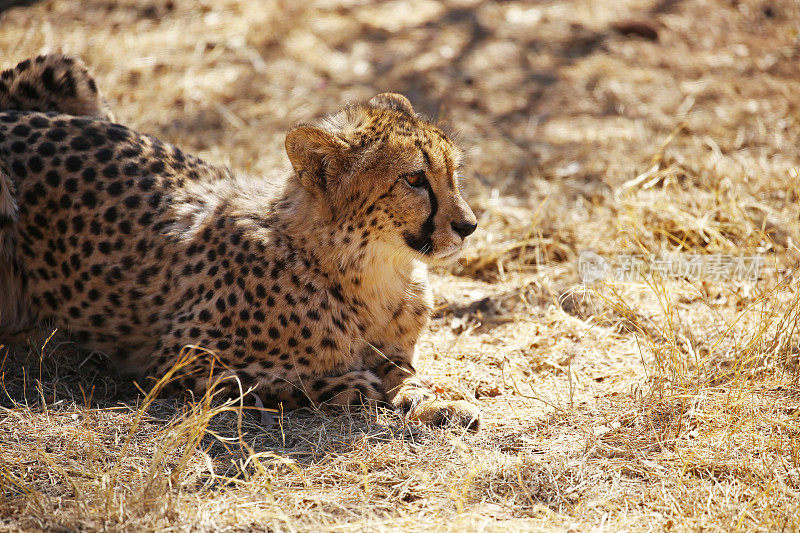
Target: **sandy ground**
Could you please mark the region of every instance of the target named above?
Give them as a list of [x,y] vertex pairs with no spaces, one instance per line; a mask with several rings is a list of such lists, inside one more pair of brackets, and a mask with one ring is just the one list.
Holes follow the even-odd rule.
[[[486,424],[477,435],[407,426],[391,413],[328,415],[308,411],[284,415],[275,428],[202,401],[186,405],[148,398],[108,369],[101,354],[80,353],[63,332],[44,330],[25,346],[4,347],[0,407],[0,530],[271,531],[322,530],[713,530],[799,530],[800,473],[797,262],[800,225],[798,190],[800,131],[800,5],[790,0],[489,2],[478,0],[345,1],[175,0],[51,0],[0,5],[0,48],[5,66],[37,53],[55,51],[79,55],[90,66],[119,121],[206,158],[270,178],[288,171],[282,140],[288,127],[385,90],[403,92],[420,111],[456,130],[469,157],[462,171],[465,190],[481,225],[462,263],[433,275],[438,307],[432,327],[420,342],[421,366],[444,396],[480,403]],[[635,255],[642,264],[634,278],[581,283],[578,261],[587,250],[616,267]],[[758,272],[726,270],[744,257],[760,257]],[[706,270],[686,270],[693,260]]]

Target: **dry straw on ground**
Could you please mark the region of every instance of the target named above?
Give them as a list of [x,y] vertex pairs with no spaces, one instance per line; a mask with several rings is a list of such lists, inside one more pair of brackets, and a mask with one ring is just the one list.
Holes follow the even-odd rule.
[[[346,530],[800,530],[800,398],[798,356],[798,156],[800,133],[800,7],[791,0],[493,2],[473,0],[363,2],[227,0],[46,0],[0,4],[0,50],[5,64],[48,50],[77,54],[90,65],[120,121],[216,161],[267,176],[287,167],[280,147],[288,126],[383,90],[406,92],[419,110],[453,124],[469,153],[463,181],[482,226],[461,265],[434,275],[438,309],[431,330],[420,342],[422,370],[435,379],[442,395],[472,399],[483,407],[486,425],[477,435],[409,426],[391,413],[291,413],[267,429],[259,417],[207,397],[188,403],[148,396],[110,370],[102,355],[79,352],[65,332],[39,331],[24,345],[5,346],[0,354],[0,530],[239,530],[243,531]],[[579,252],[760,255],[765,259],[758,281],[650,279],[644,283],[580,285],[576,265]]]

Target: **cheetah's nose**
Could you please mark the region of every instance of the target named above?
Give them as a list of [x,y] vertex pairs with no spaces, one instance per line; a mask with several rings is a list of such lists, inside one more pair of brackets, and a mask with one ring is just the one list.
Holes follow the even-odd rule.
[[465,238],[474,232],[477,227],[477,222],[468,221],[454,222],[451,222],[451,226],[455,232],[463,238]]

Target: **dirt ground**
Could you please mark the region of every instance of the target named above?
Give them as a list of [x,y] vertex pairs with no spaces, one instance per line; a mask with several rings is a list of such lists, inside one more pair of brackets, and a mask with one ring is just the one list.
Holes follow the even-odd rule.
[[[441,395],[474,401],[483,408],[484,427],[476,434],[409,426],[390,412],[332,415],[309,411],[284,414],[273,427],[203,399],[187,404],[146,396],[108,369],[102,355],[78,352],[66,332],[43,330],[25,345],[0,350],[0,530],[219,531],[490,531],[799,530],[800,526],[800,299],[795,269],[800,239],[800,4],[792,0],[404,1],[174,0],[0,1],[0,47],[4,67],[41,52],[78,54],[89,66],[120,122],[206,158],[273,179],[288,170],[282,139],[290,126],[389,89],[408,95],[417,110],[453,127],[469,157],[462,171],[465,191],[479,218],[479,230],[460,264],[432,275],[437,301],[434,322],[420,343],[421,370],[433,378]],[[630,280],[617,273],[584,285],[578,263],[589,256],[617,267],[634,258],[641,263]],[[761,268],[738,271],[722,268],[757,256]],[[703,268],[664,271],[662,265]]]

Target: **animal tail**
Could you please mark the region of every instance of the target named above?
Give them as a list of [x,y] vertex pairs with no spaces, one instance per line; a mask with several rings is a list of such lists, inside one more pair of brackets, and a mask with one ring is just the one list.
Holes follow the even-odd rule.
[[59,54],[47,54],[31,59],[27,59],[0,73],[0,110],[13,110],[63,113],[78,116],[92,116],[113,121],[113,115],[98,90],[95,82],[81,59]]

